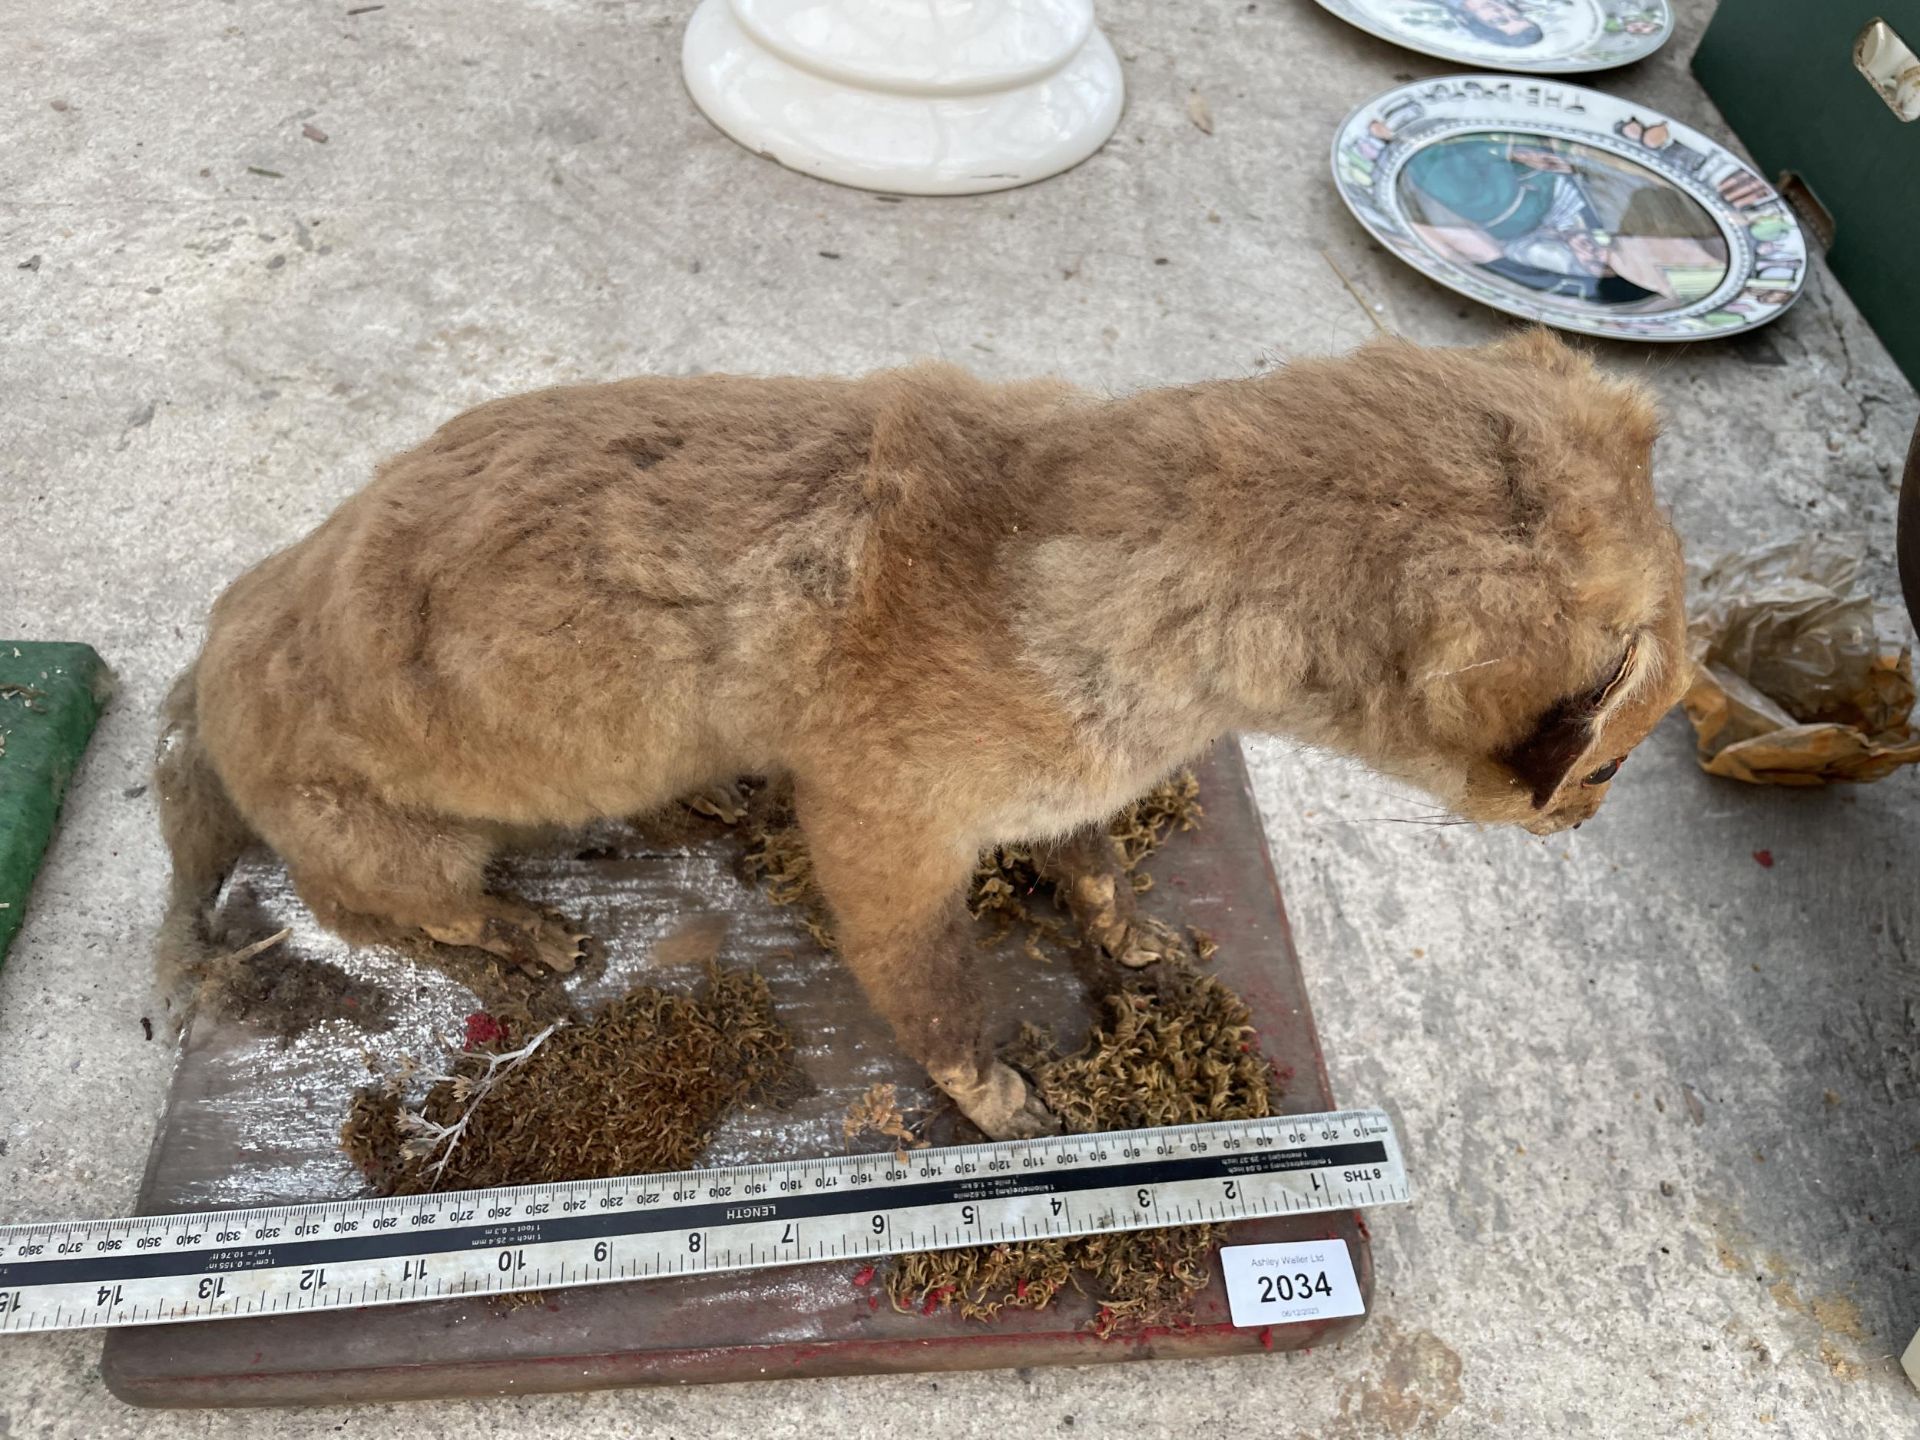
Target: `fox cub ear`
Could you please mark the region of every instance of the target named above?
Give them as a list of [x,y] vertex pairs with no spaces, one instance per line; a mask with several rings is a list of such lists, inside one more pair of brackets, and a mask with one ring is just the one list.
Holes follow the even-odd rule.
[[1635,646],[1629,642],[1619,662],[1605,680],[1574,695],[1563,697],[1542,714],[1524,738],[1494,757],[1528,788],[1535,809],[1543,809],[1565,781],[1568,773],[1590,745],[1596,721],[1624,682],[1634,660]]

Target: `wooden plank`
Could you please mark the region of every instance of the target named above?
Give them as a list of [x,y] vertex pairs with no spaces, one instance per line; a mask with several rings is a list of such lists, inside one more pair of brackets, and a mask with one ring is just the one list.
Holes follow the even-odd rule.
[[[854,1280],[864,1261],[556,1292],[520,1309],[482,1300],[116,1331],[107,1336],[102,1372],[118,1397],[142,1405],[308,1404],[587,1389],[611,1386],[1218,1355],[1319,1345],[1361,1322],[1354,1318],[1260,1331],[1233,1328],[1218,1275],[1197,1302],[1195,1327],[1100,1341],[1086,1328],[1094,1307],[1077,1295],[1044,1312],[1007,1311],[990,1327],[949,1314],[900,1314]],[[271,864],[253,865],[243,879],[272,923],[295,926],[294,943],[396,993],[395,1028],[369,1037],[338,1021],[285,1045],[230,1023],[196,1023],[187,1041],[140,1200],[143,1213],[324,1198],[357,1191],[333,1139],[351,1089],[365,1080],[362,1049],[388,1060],[430,1052],[433,1034],[454,1035],[473,998],[444,978],[374,951],[350,952],[314,929]],[[686,925],[726,923],[723,963],[755,963],[768,978],[778,1011],[793,1031],[812,1091],[784,1108],[735,1115],[714,1139],[709,1164],[845,1151],[840,1121],[851,1101],[877,1080],[897,1083],[904,1098],[932,1100],[924,1076],[898,1053],[840,965],[813,945],[793,915],[738,884],[725,845],[604,854],[592,848],[528,860],[515,877],[517,887],[589,921],[611,950],[608,969],[582,997],[618,993],[648,971],[647,957],[660,937]],[[1207,822],[1160,853],[1146,907],[1166,920],[1209,930],[1221,946],[1213,968],[1249,1002],[1264,1051],[1287,1074],[1286,1113],[1335,1108],[1240,750],[1228,742],[1197,767]],[[1053,1024],[1067,1038],[1084,1034],[1089,1018],[1083,984],[1071,963],[1037,964],[1012,941],[982,952],[981,979],[1003,1034],[1024,1019]],[[1372,1270],[1364,1221],[1342,1213],[1235,1225],[1229,1243],[1335,1237],[1348,1241],[1364,1294],[1371,1296]]]

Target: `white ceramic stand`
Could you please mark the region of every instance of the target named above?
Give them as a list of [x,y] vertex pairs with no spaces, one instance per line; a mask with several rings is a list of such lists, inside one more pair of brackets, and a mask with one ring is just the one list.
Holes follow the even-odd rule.
[[744,146],[796,170],[847,185],[896,193],[955,194],[999,190],[1029,183],[1069,168],[1099,149],[1118,123],[1125,90],[1117,58],[1093,22],[1091,0],[703,0],[686,29],[683,72],[694,101],[717,126]]

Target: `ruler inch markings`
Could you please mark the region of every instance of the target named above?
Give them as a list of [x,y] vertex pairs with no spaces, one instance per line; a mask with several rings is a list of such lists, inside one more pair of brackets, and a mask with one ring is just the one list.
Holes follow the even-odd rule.
[[1225,1221],[1404,1202],[1411,1194],[1397,1140],[1384,1112],[1356,1110],[865,1155],[762,1162],[703,1170],[412,1196],[374,1197],[230,1211],[0,1226],[0,1333],[219,1319],[240,1315],[408,1303],[444,1296],[600,1284],[638,1277],[764,1269],[842,1257],[887,1255],[1040,1235],[1055,1237],[1174,1225],[1209,1216]]

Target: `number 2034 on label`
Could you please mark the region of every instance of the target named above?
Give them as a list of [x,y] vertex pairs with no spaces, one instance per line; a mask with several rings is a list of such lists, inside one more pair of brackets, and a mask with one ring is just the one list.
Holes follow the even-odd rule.
[[1348,1248],[1342,1239],[1235,1246],[1223,1248],[1221,1258],[1232,1320],[1236,1327],[1264,1326],[1363,1314],[1365,1307]]

